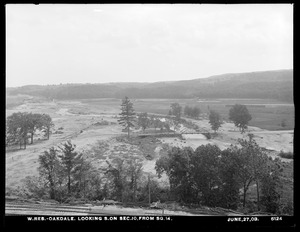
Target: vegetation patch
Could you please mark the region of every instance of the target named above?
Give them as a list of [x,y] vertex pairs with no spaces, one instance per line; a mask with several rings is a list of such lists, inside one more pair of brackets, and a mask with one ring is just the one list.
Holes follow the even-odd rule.
[[105,120],[100,121],[102,122],[98,122],[91,124],[94,126],[103,126],[110,125],[110,122],[109,122]]
[[202,133],[208,140],[212,138],[212,136],[210,132],[205,132],[207,133]]
[[142,137],[138,136],[134,137],[127,137],[123,136],[121,137],[117,137],[117,141],[120,142],[126,143],[128,144],[137,146],[139,151],[140,151],[147,160],[152,160],[154,159],[156,155],[155,150],[159,143],[160,144],[161,143],[158,139],[153,136],[148,136]]
[[289,159],[293,159],[294,156],[292,152],[288,152],[280,151],[281,152],[277,155],[280,156],[282,158]]

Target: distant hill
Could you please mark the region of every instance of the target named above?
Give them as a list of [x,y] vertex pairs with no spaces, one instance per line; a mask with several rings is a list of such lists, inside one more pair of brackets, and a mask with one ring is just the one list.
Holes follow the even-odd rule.
[[254,72],[244,73],[235,73],[212,76],[211,77],[188,80],[163,82],[145,83],[133,83],[129,82],[125,83],[87,84],[69,84],[41,86],[37,85],[31,85],[14,88],[7,88],[7,94],[11,95],[24,94],[36,96],[40,96],[57,99],[73,99],[96,98],[122,98],[127,95],[130,98],[193,98],[197,97],[202,98],[251,98],[274,99],[289,102],[293,102],[293,70],[277,70],[273,71]]

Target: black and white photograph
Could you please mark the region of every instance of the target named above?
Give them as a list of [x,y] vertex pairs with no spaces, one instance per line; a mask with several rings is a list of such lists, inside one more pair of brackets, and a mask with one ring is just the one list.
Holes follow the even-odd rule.
[[293,4],[5,4],[5,215],[7,220],[16,216],[25,216],[26,223],[43,222],[50,224],[59,221],[92,221],[100,226],[102,222],[115,221],[126,223],[161,221],[170,225],[180,219],[198,220],[216,218],[235,225],[248,223],[254,225],[263,222],[278,225],[294,215],[294,129],[295,123],[293,61]]

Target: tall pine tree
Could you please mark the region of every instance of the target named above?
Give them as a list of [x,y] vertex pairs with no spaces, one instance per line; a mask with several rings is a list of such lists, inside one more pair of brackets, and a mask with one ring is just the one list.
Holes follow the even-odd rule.
[[127,130],[128,136],[129,137],[130,132],[130,128],[134,127],[135,118],[136,119],[132,101],[131,103],[129,99],[127,96],[122,100],[121,109],[120,117],[118,120],[119,124],[121,125]]
[[63,171],[67,179],[67,183],[68,193],[70,196],[71,192],[71,187],[77,173],[82,162],[83,162],[82,155],[74,151],[76,146],[74,145],[69,141],[62,145],[64,146],[60,148],[62,152],[62,155],[58,155],[61,160]]

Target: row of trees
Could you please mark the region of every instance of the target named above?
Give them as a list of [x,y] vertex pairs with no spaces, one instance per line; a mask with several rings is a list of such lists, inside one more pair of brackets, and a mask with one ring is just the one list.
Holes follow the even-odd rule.
[[190,148],[174,148],[165,156],[160,157],[156,163],[156,170],[159,175],[166,173],[169,178],[171,194],[176,201],[187,203],[201,204],[206,206],[231,208],[235,209],[239,206],[240,200],[240,189],[243,195],[242,200],[243,206],[245,207],[247,193],[251,185],[256,185],[257,209],[260,210],[262,205],[266,211],[276,213],[278,210],[279,193],[278,195],[279,175],[280,170],[277,164],[267,157],[250,135],[249,140],[239,140],[239,146],[232,146],[222,152],[216,145],[203,145],[197,148],[195,151]]
[[162,129],[161,130],[165,129],[168,131],[170,130],[170,126],[167,122],[163,122],[157,118],[156,118],[153,116],[151,116],[149,117],[147,112],[142,113],[138,114],[138,115],[137,123],[145,132],[146,128],[152,127],[156,130],[158,128]]
[[[242,133],[244,133],[247,128],[248,123],[252,118],[246,106],[244,105],[239,104],[235,104],[229,111],[229,118],[241,132]],[[217,131],[221,126],[223,122],[219,113],[213,110],[209,110],[209,122],[211,125],[212,130]],[[184,114],[190,117],[194,118],[198,118],[201,112],[199,108],[195,106],[196,107],[185,106],[184,110]],[[169,111],[169,115],[174,115],[176,120],[179,120],[181,116],[182,107],[177,103],[172,103],[171,106],[171,110]]]
[[[149,117],[147,113],[148,112],[140,113],[137,116],[133,107],[133,103],[130,101],[128,97],[126,97],[122,100],[121,107],[121,114],[120,112],[118,121],[120,125],[124,127],[124,128],[127,132],[128,137],[130,136],[130,132],[131,128],[134,128],[136,124],[141,127],[142,127],[143,131],[151,126],[155,128],[159,128],[163,129],[164,128],[169,131],[170,127],[168,123],[165,123],[161,121],[153,116]],[[178,109],[178,103],[174,103],[174,105],[171,105],[172,111],[176,116],[176,119],[180,120],[181,111],[181,107],[180,105]]]
[[[252,118],[246,106],[239,104],[235,104],[229,111],[229,118],[243,134],[247,128],[248,123]],[[129,138],[130,129],[135,126],[136,119],[136,115],[134,111],[133,104],[127,96],[122,100],[120,117],[118,120],[119,124],[122,125],[127,132]],[[160,127],[161,128],[165,127],[168,131],[169,126],[157,119],[149,118],[146,112],[138,115],[137,124],[143,128],[143,131],[150,126],[154,126],[156,128]],[[223,123],[220,114],[214,110],[210,110],[209,115],[209,122],[211,125],[212,130],[216,133]],[[178,103],[172,103],[170,106],[169,115],[174,117],[175,122],[180,122],[182,113],[182,106]],[[185,106],[184,110],[184,114],[190,117],[198,118],[201,112],[199,107],[195,107]]]
[[[233,122],[236,127],[238,127],[242,134],[243,133],[244,133],[248,126],[249,121],[253,118],[252,117],[249,112],[246,106],[244,105],[239,104],[235,104],[229,111],[229,119]],[[211,125],[212,130],[217,131],[221,126],[223,124],[221,116],[219,113],[213,110],[210,110],[209,115],[209,122]]]
[[49,140],[51,129],[54,125],[51,118],[48,114],[42,114],[22,112],[17,112],[7,117],[6,122],[6,144],[7,146],[16,144],[20,143],[20,150],[23,144],[26,150],[27,141],[30,136],[32,145],[33,141],[33,137],[37,130],[43,131]]
[[107,167],[100,170],[95,168],[86,160],[82,154],[75,151],[76,146],[69,141],[58,148],[52,147],[39,156],[39,177],[35,179],[27,179],[27,189],[37,197],[50,198],[63,202],[70,198],[90,200],[101,200],[105,198],[113,199],[122,202],[142,202],[146,203],[159,200],[164,201],[176,201],[180,203],[202,205],[213,207],[221,207],[233,209],[239,208],[240,204],[247,206],[247,194],[251,186],[256,187],[257,209],[273,213],[280,213],[280,177],[282,169],[279,162],[268,157],[257,144],[250,134],[249,140],[239,140],[239,146],[234,146],[222,151],[215,145],[203,145],[194,150],[190,148],[172,148],[168,153],[157,160],[155,168],[159,177],[164,173],[168,175],[170,188],[163,188],[151,177],[142,171],[142,158],[126,156],[115,158],[107,162]]

